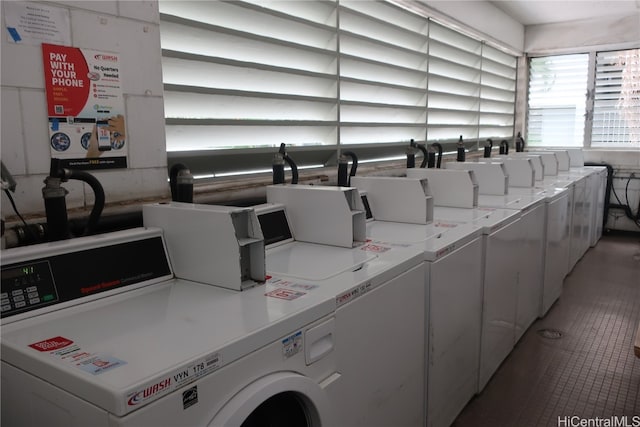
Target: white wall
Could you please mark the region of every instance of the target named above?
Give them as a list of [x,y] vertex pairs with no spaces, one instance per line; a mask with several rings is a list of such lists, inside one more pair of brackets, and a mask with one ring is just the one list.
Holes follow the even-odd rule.
[[[122,82],[127,123],[128,169],[92,172],[104,186],[106,203],[153,197],[165,197],[168,193],[166,165],[167,165],[164,123],[164,113],[158,5],[156,1],[123,1],[71,1],[45,2],[50,6],[63,7],[70,11],[72,46],[83,48],[119,52],[122,63]],[[14,198],[21,214],[39,214],[45,212],[41,192],[44,178],[48,175],[50,158],[47,115],[41,47],[36,45],[16,44],[7,40],[6,31],[3,31],[1,50],[1,158],[18,183]],[[91,189],[78,181],[63,184],[70,193],[67,197],[68,208],[92,206],[93,196]],[[2,199],[2,215],[6,217],[14,214],[3,192]]]
[[539,54],[573,52],[579,53],[599,49],[616,49],[640,47],[640,12],[632,15],[616,17],[605,17],[594,20],[586,20],[552,24],[538,25],[533,25],[525,27],[525,34],[524,51],[530,54]]
[[425,0],[424,3],[430,8],[437,10],[447,17],[475,30],[475,32],[486,35],[490,39],[503,43],[510,47],[517,52],[523,52],[525,33],[524,26],[487,1],[439,1]]

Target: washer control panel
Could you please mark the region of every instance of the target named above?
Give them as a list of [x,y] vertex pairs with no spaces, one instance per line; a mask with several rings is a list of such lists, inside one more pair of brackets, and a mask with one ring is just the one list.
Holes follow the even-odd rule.
[[48,261],[37,261],[39,262],[28,263],[12,266],[2,270],[1,287],[2,291],[1,296],[1,307],[2,315],[9,312],[33,308],[58,301],[58,294],[53,281],[50,265]]
[[[113,237],[108,235],[94,236],[87,238],[80,243],[75,243],[73,239],[50,246],[41,246],[29,252],[29,247],[21,248],[24,255],[13,257],[3,256],[1,272],[1,319],[7,317],[74,300],[78,300],[115,289],[123,288],[154,279],[173,277],[163,239],[159,233],[139,232],[142,236],[135,235],[130,241],[124,241],[126,233],[121,232]],[[58,252],[48,255],[42,248],[54,248]]]

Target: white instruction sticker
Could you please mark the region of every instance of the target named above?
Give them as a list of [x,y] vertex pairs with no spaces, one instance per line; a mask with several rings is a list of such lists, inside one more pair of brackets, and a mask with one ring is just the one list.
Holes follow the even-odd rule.
[[28,346],[40,352],[47,352],[51,356],[63,362],[68,363],[86,372],[97,375],[116,367],[126,365],[127,362],[109,355],[93,353],[82,349],[80,345],[64,337],[58,336],[34,343]]
[[298,330],[298,332],[282,340],[282,354],[285,359],[289,358],[301,351],[303,347],[302,332]]

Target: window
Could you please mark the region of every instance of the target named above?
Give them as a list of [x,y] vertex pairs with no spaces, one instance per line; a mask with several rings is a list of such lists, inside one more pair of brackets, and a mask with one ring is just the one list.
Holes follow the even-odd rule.
[[640,49],[629,50],[608,52],[598,52],[596,56],[595,90],[594,95],[592,135],[591,147],[640,147]]
[[587,79],[589,55],[585,54],[531,58],[530,64],[527,143],[532,146],[582,146],[584,134],[584,117],[586,110]]
[[196,176],[215,177],[270,170],[273,156],[282,141],[286,144],[292,157],[301,168],[334,165],[338,149],[353,149],[362,160],[388,157],[403,158],[408,141],[454,143],[462,134],[468,146],[476,146],[480,138],[510,138],[513,134],[516,58],[393,2],[348,0],[324,1],[278,1],[256,0],[220,1],[161,1],[159,1],[167,144],[169,163],[184,162]]
[[[528,127],[528,143],[533,146],[577,146],[617,148],[640,148],[640,49],[629,50],[597,52],[581,54],[531,58],[530,65]],[[595,71],[590,69],[590,63],[595,63]],[[590,71],[594,77],[589,79]]]

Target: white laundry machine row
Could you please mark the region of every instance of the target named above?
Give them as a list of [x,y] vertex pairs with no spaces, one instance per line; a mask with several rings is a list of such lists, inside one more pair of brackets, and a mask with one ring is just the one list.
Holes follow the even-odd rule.
[[591,187],[590,192],[592,195],[592,204],[590,234],[590,246],[594,247],[602,236],[604,221],[604,209],[608,171],[606,166],[584,166],[584,160],[582,148],[562,148],[552,150],[558,152],[558,156],[560,173],[568,169],[569,173],[589,174],[588,183]]
[[[181,261],[169,259],[161,228],[142,228],[8,250],[2,252],[2,297],[9,307],[2,310],[2,425],[93,426],[172,426],[180,425],[247,426],[268,422],[279,425],[336,425],[329,393],[339,380],[335,351],[326,351],[334,344],[335,299],[313,291],[295,299],[273,298],[276,286],[260,284],[239,291],[174,277],[171,265]],[[244,210],[226,211],[230,215],[241,214],[234,221],[238,239],[218,238],[217,244],[236,253],[241,238],[261,240],[259,234],[246,233],[255,222],[255,215]],[[214,256],[198,268],[214,270],[221,266]],[[212,221],[208,223],[225,237],[228,223]],[[258,250],[254,264],[265,263]],[[197,235],[184,236],[198,246]]]
[[518,267],[521,263],[521,253],[520,248],[525,232],[520,220],[520,212],[516,210],[477,207],[478,187],[473,171],[463,170],[431,169],[407,169],[407,177],[426,178],[434,201],[434,221],[468,223],[480,226],[483,231],[483,297],[478,386],[478,392],[482,391],[499,366],[514,347],[518,281]]
[[509,178],[509,194],[515,195],[538,196],[544,197],[546,207],[545,212],[545,228],[543,250],[544,256],[543,261],[544,269],[538,316],[543,317],[561,294],[569,263],[569,244],[571,225],[571,194],[567,188],[551,187],[536,187],[534,161],[541,159],[533,157],[522,157],[518,158],[502,157],[498,161],[502,162]]
[[441,220],[433,221],[433,202],[426,180],[396,177],[352,177],[351,184],[360,190],[364,208],[368,206],[367,237],[372,244],[393,247],[413,247],[422,251],[425,265],[426,301],[427,312],[426,329],[427,426],[449,426],[477,391],[482,310],[482,227],[475,225]]
[[552,162],[557,162],[557,174],[545,177],[545,182],[554,183],[573,182],[574,189],[573,237],[571,241],[571,269],[579,261],[590,246],[595,222],[596,205],[595,200],[597,193],[597,176],[594,169],[574,168],[570,170],[570,159],[567,151],[556,150],[534,152],[540,154],[542,160],[546,165]]
[[267,186],[267,204],[255,207],[267,243],[266,267],[270,283],[287,291],[306,292],[307,287],[334,300],[336,305],[335,317],[334,350],[340,381],[332,388],[329,398],[336,413],[336,425],[355,426],[423,426],[425,418],[425,317],[427,292],[422,250],[405,246],[394,246],[366,241],[365,212],[357,209],[359,194],[355,188],[293,185]]
[[[558,176],[558,161],[555,152],[536,151],[516,153],[510,156],[515,158],[522,157],[530,157],[534,162],[536,177],[536,186],[540,188],[567,188],[570,194],[571,206],[569,245],[569,260],[565,274],[569,274],[588,248],[590,217],[590,198],[587,194],[587,180],[585,176]],[[541,180],[539,174],[540,170],[543,175]]]
[[[478,184],[479,193],[477,206],[519,210],[520,214],[520,223],[524,230],[523,239],[520,243],[518,273],[516,315],[514,343],[517,343],[529,327],[539,316],[542,297],[544,274],[544,256],[546,229],[546,209],[545,196],[533,194],[526,195],[509,193],[509,177],[503,164],[498,162],[448,162],[444,165],[447,169],[468,170],[474,171]],[[528,175],[533,178],[532,169]]]

